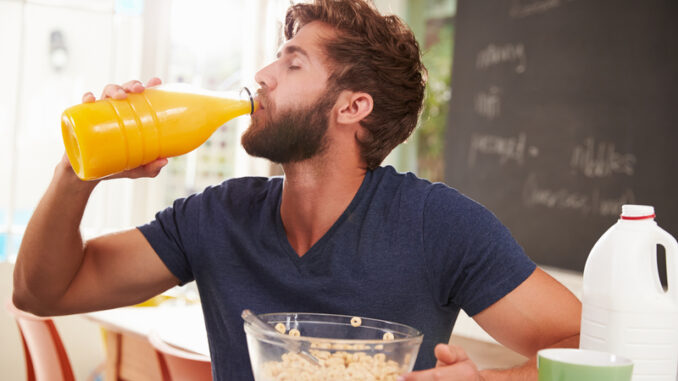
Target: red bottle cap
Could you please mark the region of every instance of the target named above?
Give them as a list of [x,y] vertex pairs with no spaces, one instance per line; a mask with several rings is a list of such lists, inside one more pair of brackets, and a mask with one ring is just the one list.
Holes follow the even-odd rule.
[[636,220],[653,219],[656,217],[652,206],[642,205],[627,205],[622,205],[622,213],[620,218],[624,220]]

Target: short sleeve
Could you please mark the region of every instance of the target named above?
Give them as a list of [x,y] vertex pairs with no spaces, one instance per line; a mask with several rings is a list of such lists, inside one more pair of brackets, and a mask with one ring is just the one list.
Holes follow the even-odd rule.
[[171,207],[157,213],[154,220],[138,228],[161,259],[174,276],[178,278],[182,285],[195,279],[190,260],[193,252],[197,250],[200,210],[202,194],[196,194],[188,197],[176,200]]
[[493,304],[521,284],[536,268],[535,263],[530,260],[505,226],[486,208],[456,191],[442,184],[434,184],[425,204],[423,223],[424,247],[428,262],[428,267],[436,298],[442,306],[455,305],[463,309],[470,317]]

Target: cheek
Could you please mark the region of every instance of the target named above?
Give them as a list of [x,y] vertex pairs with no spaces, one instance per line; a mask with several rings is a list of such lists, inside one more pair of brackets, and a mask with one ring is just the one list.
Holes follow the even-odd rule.
[[277,90],[270,100],[271,104],[273,110],[290,110],[308,105],[323,92],[315,88],[316,84],[311,82],[306,86],[295,86],[294,88],[278,89]]

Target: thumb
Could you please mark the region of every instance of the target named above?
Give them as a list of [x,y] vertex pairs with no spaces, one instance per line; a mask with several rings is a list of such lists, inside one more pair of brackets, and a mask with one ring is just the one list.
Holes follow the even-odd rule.
[[468,356],[464,350],[460,347],[454,345],[441,343],[437,345],[434,350],[435,357],[438,359],[436,367],[450,365],[460,362],[468,360]]
[[154,161],[136,168],[115,174],[108,177],[105,179],[128,178],[132,179],[141,178],[156,177],[160,173],[161,169],[169,162],[166,158],[159,158]]
[[136,169],[137,173],[134,173],[134,175],[139,175],[136,177],[156,177],[164,166],[168,164],[168,158],[160,158],[159,159],[144,165]]

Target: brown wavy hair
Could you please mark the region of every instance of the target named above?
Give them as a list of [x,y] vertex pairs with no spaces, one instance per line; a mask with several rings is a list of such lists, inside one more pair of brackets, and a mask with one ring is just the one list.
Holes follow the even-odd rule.
[[293,4],[287,10],[284,29],[285,37],[289,40],[305,25],[314,21],[320,21],[333,27],[335,34],[332,38],[323,40],[323,47],[330,64],[330,75],[329,82],[334,89],[365,92],[371,95],[374,103],[372,112],[359,123],[368,133],[361,139],[355,136],[368,169],[375,169],[393,149],[408,138],[415,128],[423,103],[427,71],[421,60],[419,45],[409,27],[397,16],[382,16],[373,5],[363,0],[315,0],[310,3]]

